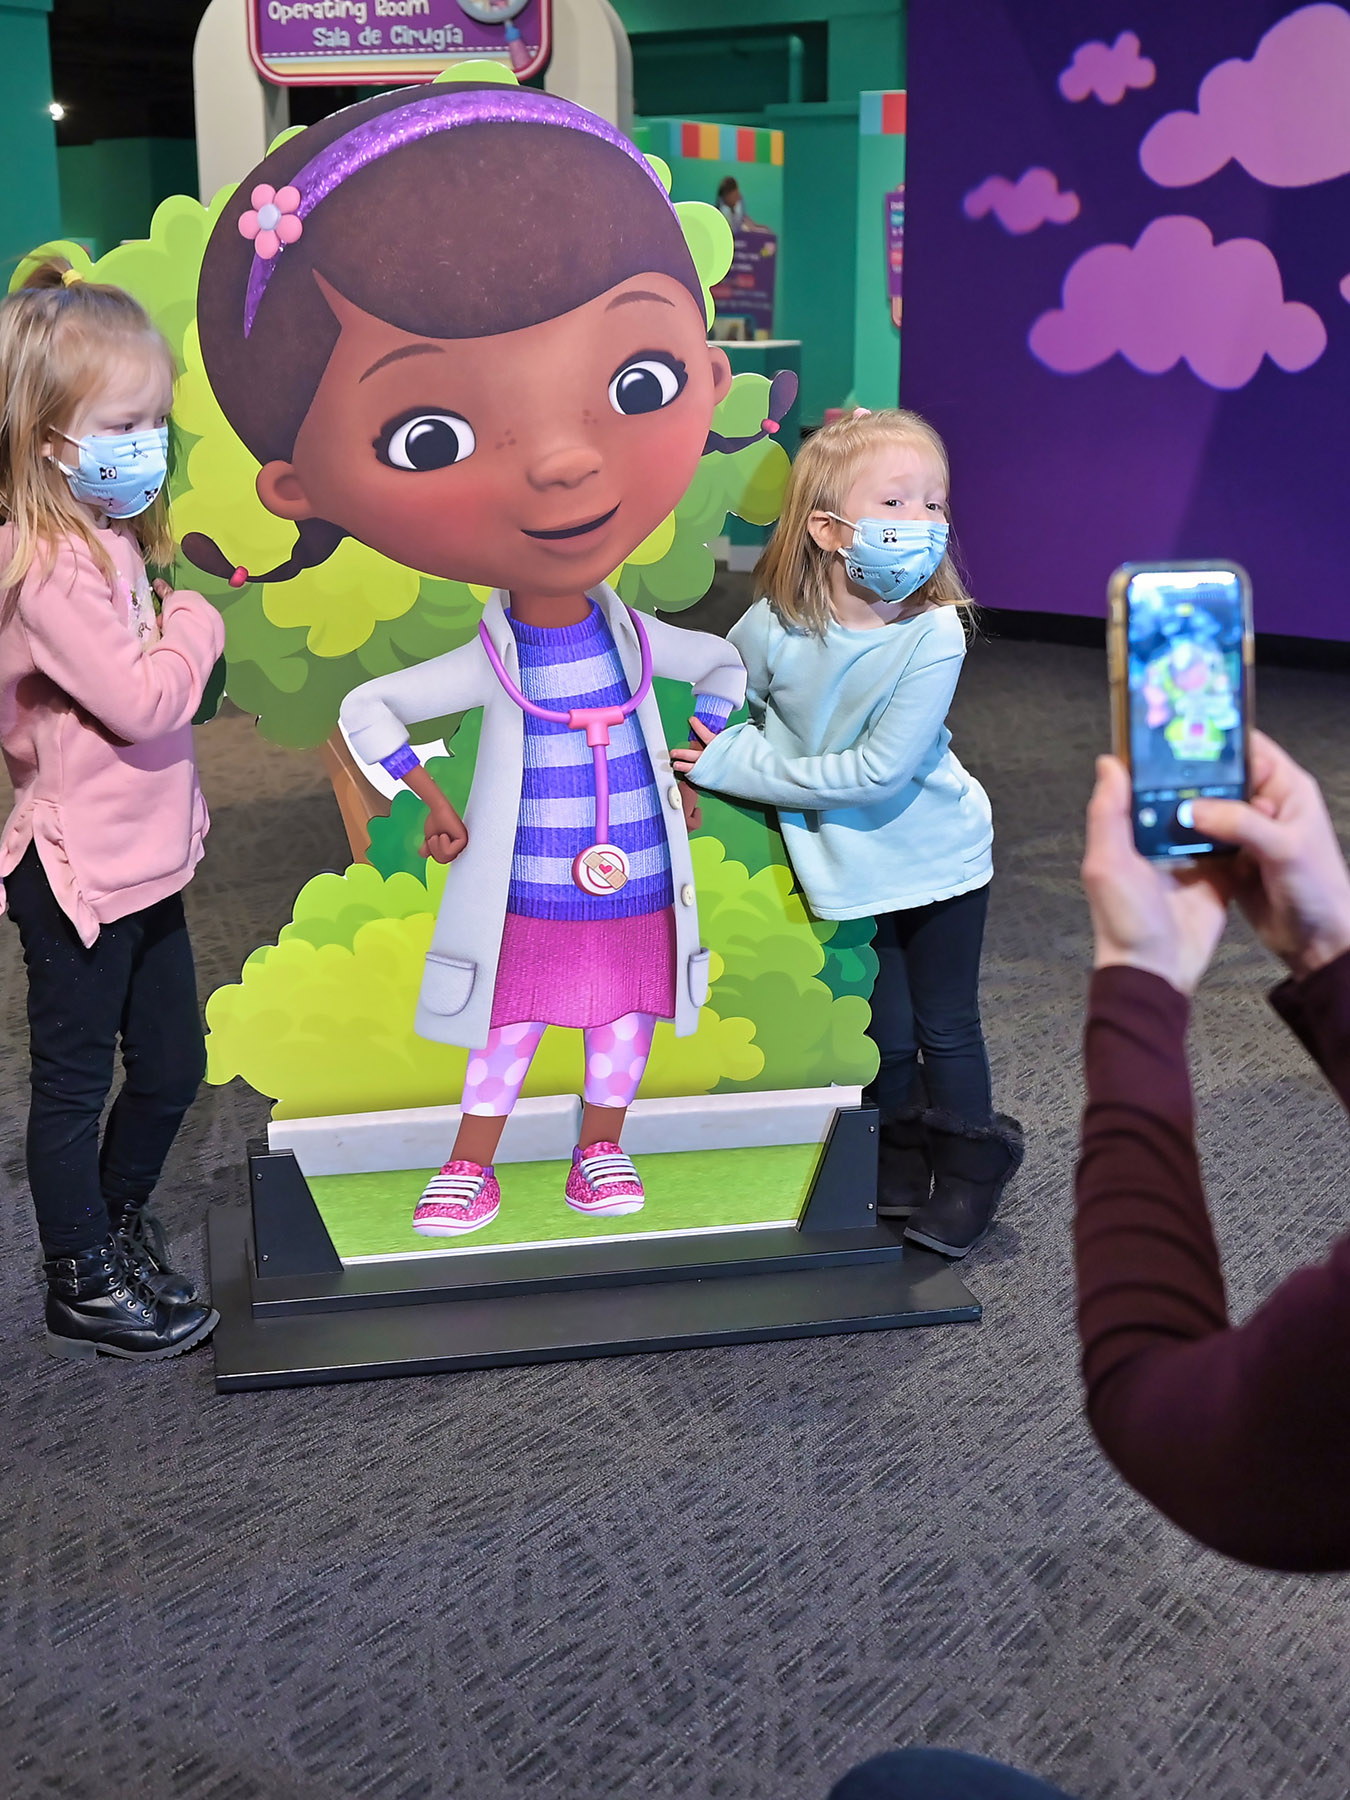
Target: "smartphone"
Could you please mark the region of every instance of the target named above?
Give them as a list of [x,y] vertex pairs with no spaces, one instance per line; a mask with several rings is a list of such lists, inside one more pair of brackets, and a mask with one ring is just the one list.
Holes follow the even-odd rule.
[[1208,839],[1193,826],[1192,803],[1199,798],[1246,799],[1248,792],[1248,737],[1251,723],[1253,644],[1250,580],[1236,563],[1217,561],[1208,563],[1128,564],[1115,571],[1109,585],[1108,655],[1112,697],[1113,749],[1131,771],[1133,840],[1142,855],[1156,860],[1185,860],[1234,848]]

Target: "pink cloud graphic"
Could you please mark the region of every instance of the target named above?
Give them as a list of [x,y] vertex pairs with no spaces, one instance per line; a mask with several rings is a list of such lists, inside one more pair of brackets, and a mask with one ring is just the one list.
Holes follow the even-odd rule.
[[1233,159],[1258,181],[1276,187],[1301,187],[1330,180],[1350,172],[1350,12],[1335,4],[1313,4],[1290,13],[1267,31],[1250,60],[1232,59],[1217,65],[1201,80],[1195,112],[1175,112],[1162,116],[1142,139],[1139,156],[1145,175],[1163,187],[1188,186],[1208,178]]
[[1082,45],[1075,51],[1069,66],[1060,74],[1058,85],[1061,93],[1068,101],[1080,102],[1092,95],[1105,105],[1118,105],[1129,89],[1142,89],[1152,85],[1156,77],[1156,66],[1152,60],[1142,56],[1139,36],[1131,31],[1122,31],[1111,46],[1097,39]]
[[1000,175],[990,176],[965,195],[962,208],[967,217],[977,221],[992,213],[1007,232],[1018,235],[1029,233],[1047,223],[1066,224],[1080,212],[1080,198],[1071,191],[1060,191],[1057,178],[1051,171],[1035,166],[1025,171],[1015,183]]
[[1118,353],[1144,374],[1163,374],[1183,359],[1198,378],[1215,389],[1232,390],[1248,384],[1266,356],[1287,373],[1301,371],[1316,361],[1326,348],[1327,333],[1320,315],[1308,304],[1285,300],[1280,269],[1267,245],[1240,237],[1216,245],[1208,226],[1192,216],[1168,216],[1151,221],[1134,245],[1104,244],[1090,249],[1070,267],[1063,285],[1061,309],[1040,315],[1027,338],[1033,356],[1058,374],[1078,374],[1102,364]]

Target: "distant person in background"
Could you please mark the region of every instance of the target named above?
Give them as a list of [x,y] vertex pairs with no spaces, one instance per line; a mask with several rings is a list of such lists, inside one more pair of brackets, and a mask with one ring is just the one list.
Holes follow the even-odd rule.
[[[1270,994],[1272,1005],[1323,1070],[1342,1102],[1350,1106],[1350,878],[1317,783],[1268,738],[1254,732],[1251,749],[1252,801],[1195,801],[1195,825],[1205,836],[1241,846],[1238,857],[1208,857],[1189,872],[1163,870],[1138,855],[1131,836],[1129,776],[1116,758],[1101,758],[1089,813],[1083,877],[1092,912],[1096,949],[1085,1039],[1087,1094],[1077,1186],[1078,1305],[1089,1422],[1123,1478],[1184,1530],[1225,1555],[1274,1570],[1350,1570],[1350,1234],[1340,1238],[1323,1262],[1295,1271],[1241,1327],[1231,1324],[1197,1156],[1185,1044],[1190,1001],[1222,934],[1231,897],[1291,975]],[[1332,1160],[1324,1178],[1344,1195],[1344,1156]],[[1271,1190],[1271,1207],[1298,1206],[1293,1180],[1288,1194]]]
[[726,176],[718,187],[717,205],[719,209],[729,221],[734,232],[738,231],[753,223],[748,216],[743,198],[735,176]]

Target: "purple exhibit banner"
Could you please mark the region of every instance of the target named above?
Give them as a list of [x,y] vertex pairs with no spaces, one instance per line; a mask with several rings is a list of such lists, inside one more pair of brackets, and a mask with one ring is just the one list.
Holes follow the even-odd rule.
[[262,77],[279,85],[394,83],[427,80],[458,60],[489,59],[505,63],[523,80],[543,68],[551,51],[551,0],[249,0],[250,54]]
[[976,595],[990,606],[1102,616],[1109,572],[1125,560],[1236,559],[1252,572],[1257,631],[1350,642],[1350,87],[1350,12],[1345,5],[1259,0],[1180,6],[1173,0],[910,0],[904,402],[928,415],[950,443],[958,531]]
[[748,225],[736,230],[732,263],[725,277],[711,289],[718,317],[744,317],[750,337],[769,338],[773,336],[775,287],[778,240],[776,234],[764,227]]
[[884,196],[884,217],[887,287],[892,323],[899,328],[902,322],[905,192],[903,184]]

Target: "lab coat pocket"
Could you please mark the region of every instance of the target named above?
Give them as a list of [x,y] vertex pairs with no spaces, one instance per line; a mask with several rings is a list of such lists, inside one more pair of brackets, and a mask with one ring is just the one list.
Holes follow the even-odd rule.
[[428,952],[420,1000],[429,1012],[451,1017],[461,1012],[468,1004],[475,984],[477,965],[473,962],[433,952]]
[[695,1008],[700,1008],[707,1002],[710,983],[710,951],[706,948],[701,948],[691,954],[688,960],[687,976],[690,998]]

